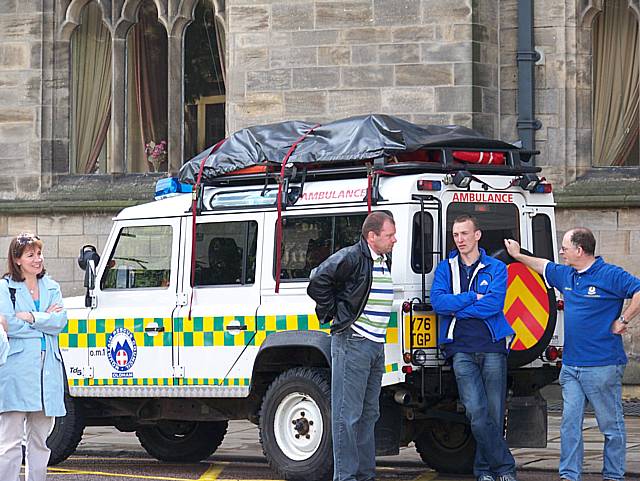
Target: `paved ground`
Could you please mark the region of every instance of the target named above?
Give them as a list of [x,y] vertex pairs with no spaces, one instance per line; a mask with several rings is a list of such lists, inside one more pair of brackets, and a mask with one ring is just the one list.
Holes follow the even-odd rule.
[[[113,428],[105,427],[92,427],[87,429],[76,454],[86,457],[126,458],[139,460],[148,457],[133,433],[120,433]],[[259,442],[257,427],[246,421],[232,421],[229,425],[229,431],[223,443],[209,461],[231,463],[245,463],[261,465],[265,462]],[[513,449],[520,470],[548,471],[555,473],[558,465],[559,447],[559,433],[560,415],[551,413],[549,417],[549,433],[547,449]],[[586,417],[584,425],[585,455],[584,473],[599,473],[602,468],[602,454],[603,440],[593,417]],[[628,479],[640,479],[640,417],[630,416],[626,418],[627,434],[627,467]],[[424,465],[412,445],[401,449],[400,456],[380,457],[379,462],[380,467],[399,468],[412,468],[420,472],[424,471]],[[64,468],[68,463],[62,463],[58,468]],[[272,477],[263,477],[262,479],[275,479]],[[81,458],[76,457],[73,464]]]
[[[49,481],[122,481],[145,480],[172,481],[228,481],[233,480],[256,481],[277,480],[277,476],[267,465],[259,443],[257,427],[246,421],[231,421],[224,441],[214,455],[204,462],[189,464],[175,464],[161,463],[148,456],[133,433],[121,433],[110,427],[90,427],[86,429],[83,439],[76,453],[65,462],[49,469]],[[557,471],[559,454],[559,428],[561,412],[557,394],[557,388],[553,388],[544,394],[549,399],[548,444],[544,449],[513,449],[518,466],[520,481],[558,481]],[[441,475],[430,470],[422,463],[414,447],[402,448],[399,456],[378,457],[378,481],[470,481],[471,477]],[[640,402],[626,402],[625,407],[625,420],[627,428],[627,481],[640,481],[640,415]],[[583,427],[585,446],[584,481],[601,481],[603,440],[593,416],[587,416]]]
[[[63,465],[49,470],[49,481],[127,481],[142,480],[185,481],[232,481],[236,480],[251,481],[272,481],[277,479],[265,463],[252,462],[232,463],[217,461],[211,461],[190,465],[163,464],[144,458],[103,459],[99,458],[73,457]],[[377,481],[473,481],[471,476],[448,476],[439,474],[420,466],[386,465],[380,462],[377,471]],[[556,472],[540,471],[521,471],[518,475],[519,481],[558,481]],[[586,474],[582,481],[602,481],[600,475]]]

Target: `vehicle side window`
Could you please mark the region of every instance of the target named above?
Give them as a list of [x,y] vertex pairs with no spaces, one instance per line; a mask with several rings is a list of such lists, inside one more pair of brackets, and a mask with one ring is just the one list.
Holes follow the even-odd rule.
[[255,283],[257,240],[257,222],[253,221],[243,222],[205,223],[196,226],[196,261],[195,286],[245,285]]
[[504,239],[510,238],[520,242],[519,212],[517,206],[513,204],[483,203],[451,203],[447,209],[447,228],[445,257],[455,246],[452,235],[452,227],[455,219],[464,214],[471,215],[477,219],[482,233],[479,246],[485,250],[488,255],[494,255],[504,249]]
[[311,216],[307,217],[287,217],[283,219],[283,231],[281,273],[281,280],[307,280],[312,269],[316,267],[333,253],[342,248],[356,243],[361,235],[361,226],[367,214],[353,214],[348,215]]
[[533,218],[532,222],[533,238],[533,252],[534,256],[554,261],[554,248],[552,238],[551,220],[546,214],[536,214]]
[[[421,220],[422,216],[421,213],[415,213],[413,220],[412,245],[411,248],[411,263],[413,271],[417,273],[422,273],[422,265]],[[425,213],[424,245],[425,253],[425,273],[431,272],[433,266],[433,219],[430,214]]]
[[121,228],[115,245],[101,281],[101,289],[108,289],[167,288],[170,282],[172,251],[172,239],[173,235],[171,226],[134,226]]

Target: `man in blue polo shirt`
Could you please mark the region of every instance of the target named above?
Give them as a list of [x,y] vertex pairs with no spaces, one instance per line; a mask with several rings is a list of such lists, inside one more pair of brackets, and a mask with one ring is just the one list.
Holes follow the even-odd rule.
[[[605,263],[603,259],[594,255],[596,243],[593,233],[587,228],[574,228],[564,235],[560,252],[566,262],[566,266],[522,254],[516,240],[505,240],[505,246],[511,256],[543,275],[547,283],[561,292],[565,300],[563,364],[560,375],[563,399],[563,414],[561,428],[561,452],[559,470],[562,480],[580,481],[583,459],[582,425],[587,400],[594,408],[599,428],[605,437],[603,467],[604,481],[619,481],[624,480],[626,440],[621,398],[623,373],[627,361],[621,336],[626,330],[628,324],[640,311],[640,280],[617,266]],[[630,298],[631,302],[622,313],[624,300]]]

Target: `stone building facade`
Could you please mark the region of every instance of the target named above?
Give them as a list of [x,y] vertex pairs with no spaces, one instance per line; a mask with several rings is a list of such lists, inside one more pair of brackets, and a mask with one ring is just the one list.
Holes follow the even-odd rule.
[[[249,125],[296,118],[321,122],[361,113],[390,113],[418,123],[461,124],[508,141],[518,140],[517,0],[200,0],[214,11],[224,34],[225,118],[227,133]],[[62,284],[66,294],[81,293],[81,273],[74,260],[83,244],[104,245],[112,215],[122,207],[150,199],[152,185],[160,174],[134,173],[127,169],[126,76],[128,31],[137,23],[141,0],[0,0],[0,169],[7,173],[0,177],[0,251],[5,251],[10,236],[22,230],[35,231],[45,239],[48,269]],[[534,5],[534,45],[540,56],[535,67],[535,116],[542,125],[536,132],[537,163],[554,186],[558,205],[557,222],[560,233],[577,224],[592,228],[598,237],[598,254],[640,276],[640,164],[632,162],[626,167],[593,167],[593,28],[608,2],[619,2],[638,23],[638,0],[535,0]],[[105,168],[97,174],[75,174],[70,159],[72,94],[70,44],[86,7],[96,4],[111,40],[111,113],[107,143],[109,152]],[[167,37],[167,110],[168,170],[175,173],[183,159],[185,132],[183,117],[185,34],[194,17],[197,0],[144,0],[153,7]],[[631,361],[626,378],[640,384],[640,322],[635,322],[625,340]]]

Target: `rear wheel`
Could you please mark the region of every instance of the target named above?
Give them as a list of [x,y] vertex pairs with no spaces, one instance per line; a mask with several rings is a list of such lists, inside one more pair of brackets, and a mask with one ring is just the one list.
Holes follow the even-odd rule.
[[464,423],[454,423],[441,420],[433,420],[427,425],[415,442],[416,449],[423,461],[431,468],[441,473],[460,474],[472,474],[476,445],[469,425]]
[[220,446],[226,433],[228,425],[228,421],[201,422],[185,421],[162,421],[155,425],[143,427],[137,430],[136,434],[142,446],[150,455],[159,460],[170,462],[197,462],[207,458]]
[[323,369],[295,368],[280,375],[270,386],[264,398],[260,415],[260,439],[264,453],[271,467],[281,476],[288,480],[320,481],[330,478],[333,470],[333,461],[331,437],[330,383],[328,371]]
[[67,413],[64,417],[56,417],[54,427],[47,440],[47,445],[51,451],[48,465],[54,465],[63,461],[73,454],[82,438],[83,432],[85,425],[85,420],[80,407],[77,402],[66,393],[64,400]]

